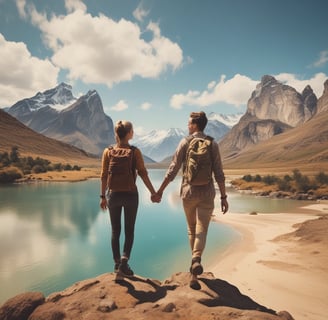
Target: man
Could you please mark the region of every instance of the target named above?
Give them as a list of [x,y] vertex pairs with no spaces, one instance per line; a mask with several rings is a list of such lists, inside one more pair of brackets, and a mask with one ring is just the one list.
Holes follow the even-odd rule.
[[[201,258],[205,247],[208,228],[214,208],[214,200],[216,193],[212,176],[206,185],[193,185],[187,182],[187,179],[183,175],[180,194],[182,201],[187,223],[189,240],[192,253],[192,258],[190,270],[191,276],[190,287],[197,290],[201,289],[197,276],[203,273],[203,268],[201,264]],[[190,139],[183,138],[180,142],[177,148],[167,171],[164,179],[157,193],[160,198],[165,188],[176,176],[182,165],[186,167],[186,155]],[[210,145],[211,149],[212,167],[212,172],[215,180],[219,188],[221,196],[221,209],[224,215],[228,210],[228,206],[227,197],[225,189],[225,178],[222,166],[221,158],[217,142],[212,141]],[[205,140],[206,136],[203,132],[207,124],[207,118],[205,112],[191,112],[188,124],[189,134],[194,138],[201,138]]]

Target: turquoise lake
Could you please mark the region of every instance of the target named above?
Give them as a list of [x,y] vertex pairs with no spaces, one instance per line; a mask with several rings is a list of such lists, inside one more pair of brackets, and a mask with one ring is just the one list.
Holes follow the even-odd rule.
[[[27,291],[41,291],[46,295],[56,291],[60,291],[78,281],[113,271],[113,265],[110,244],[110,234],[111,230],[108,213],[99,209],[99,195],[100,183],[98,179],[81,182],[41,183],[0,186],[0,303],[19,293]],[[188,270],[190,261],[190,251],[184,214],[179,196],[180,176],[166,188],[161,204],[154,204],[150,201],[149,192],[138,178],[140,201],[137,219],[134,244],[130,264],[135,273],[141,276],[163,280],[173,273]],[[235,213],[264,212],[285,212],[309,203],[290,200],[277,200],[244,195],[229,188],[227,190],[231,214]],[[205,267],[241,236],[237,232],[222,223],[214,222],[210,225],[207,244],[203,259]],[[166,170],[149,170],[151,180],[157,189],[161,183]],[[216,206],[219,206],[219,197],[216,197]],[[218,217],[223,217],[220,212]]]

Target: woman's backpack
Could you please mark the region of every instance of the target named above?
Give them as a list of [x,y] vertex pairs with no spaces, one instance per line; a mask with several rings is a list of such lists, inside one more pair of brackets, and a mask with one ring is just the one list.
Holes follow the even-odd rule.
[[116,191],[131,191],[135,190],[136,170],[135,162],[134,151],[136,147],[132,146],[127,148],[108,147],[109,158],[108,175],[108,179],[107,186],[109,190]]

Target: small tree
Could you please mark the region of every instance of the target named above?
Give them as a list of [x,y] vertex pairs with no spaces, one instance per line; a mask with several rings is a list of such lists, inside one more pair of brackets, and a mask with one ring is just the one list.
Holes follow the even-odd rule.
[[19,153],[18,148],[17,146],[13,146],[10,153],[10,160],[12,163],[16,163],[19,162]]

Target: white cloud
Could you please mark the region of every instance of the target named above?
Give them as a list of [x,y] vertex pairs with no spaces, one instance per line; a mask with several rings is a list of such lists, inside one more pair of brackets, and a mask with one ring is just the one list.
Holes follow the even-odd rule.
[[29,13],[33,23],[40,28],[43,35],[43,39],[47,46],[53,51],[52,62],[62,69],[68,70],[68,79],[73,80],[81,80],[88,84],[106,84],[109,88],[115,83],[128,81],[137,76],[144,78],[157,78],[169,68],[176,69],[182,65],[183,59],[183,54],[179,45],[162,36],[158,25],[152,22],[148,25],[147,30],[153,35],[148,42],[141,38],[142,32],[137,24],[124,19],[115,21],[101,14],[94,17],[83,11],[83,4],[79,1],[67,0],[66,5],[69,10],[76,10],[64,15],[57,16],[53,15],[49,20],[46,15],[38,12],[33,6],[29,7]]
[[250,79],[249,77],[237,74],[232,78],[225,81],[226,76],[222,75],[219,82],[212,81],[207,85],[207,89],[202,92],[198,91],[190,91],[185,94],[176,94],[171,97],[170,104],[173,108],[180,109],[185,105],[194,106],[199,106],[203,107],[222,102],[233,105],[238,107],[246,104],[252,92],[255,88],[258,81]]
[[72,12],[76,10],[80,10],[84,12],[86,12],[87,8],[84,3],[80,0],[65,0],[65,6],[68,12]]
[[24,19],[28,18],[27,17],[27,15],[25,9],[26,4],[26,0],[15,0],[17,9],[18,9],[19,16]]
[[37,92],[45,90],[56,85],[59,71],[59,68],[55,67],[48,59],[43,60],[32,56],[25,44],[21,42],[12,42],[5,39],[0,32],[0,103],[0,107],[10,106],[21,99],[35,95]]
[[124,100],[120,100],[117,104],[111,107],[110,110],[119,112],[124,110],[128,109],[128,105]]
[[149,12],[150,11],[145,10],[140,3],[137,8],[134,10],[133,15],[138,21],[142,22],[144,19],[144,18],[148,16]]
[[319,57],[319,59],[313,63],[313,66],[316,67],[322,67],[326,65],[328,61],[328,50],[324,50],[326,51],[321,51]]
[[324,83],[325,81],[328,77],[327,75],[323,73],[319,73],[315,74],[312,78],[308,79],[298,79],[296,75],[294,74],[283,73],[273,76],[279,81],[296,89],[297,91],[301,93],[306,86],[310,85],[317,97],[318,99],[322,95],[324,87]]
[[145,102],[141,104],[140,108],[143,110],[148,110],[152,107],[151,103],[147,102]]

